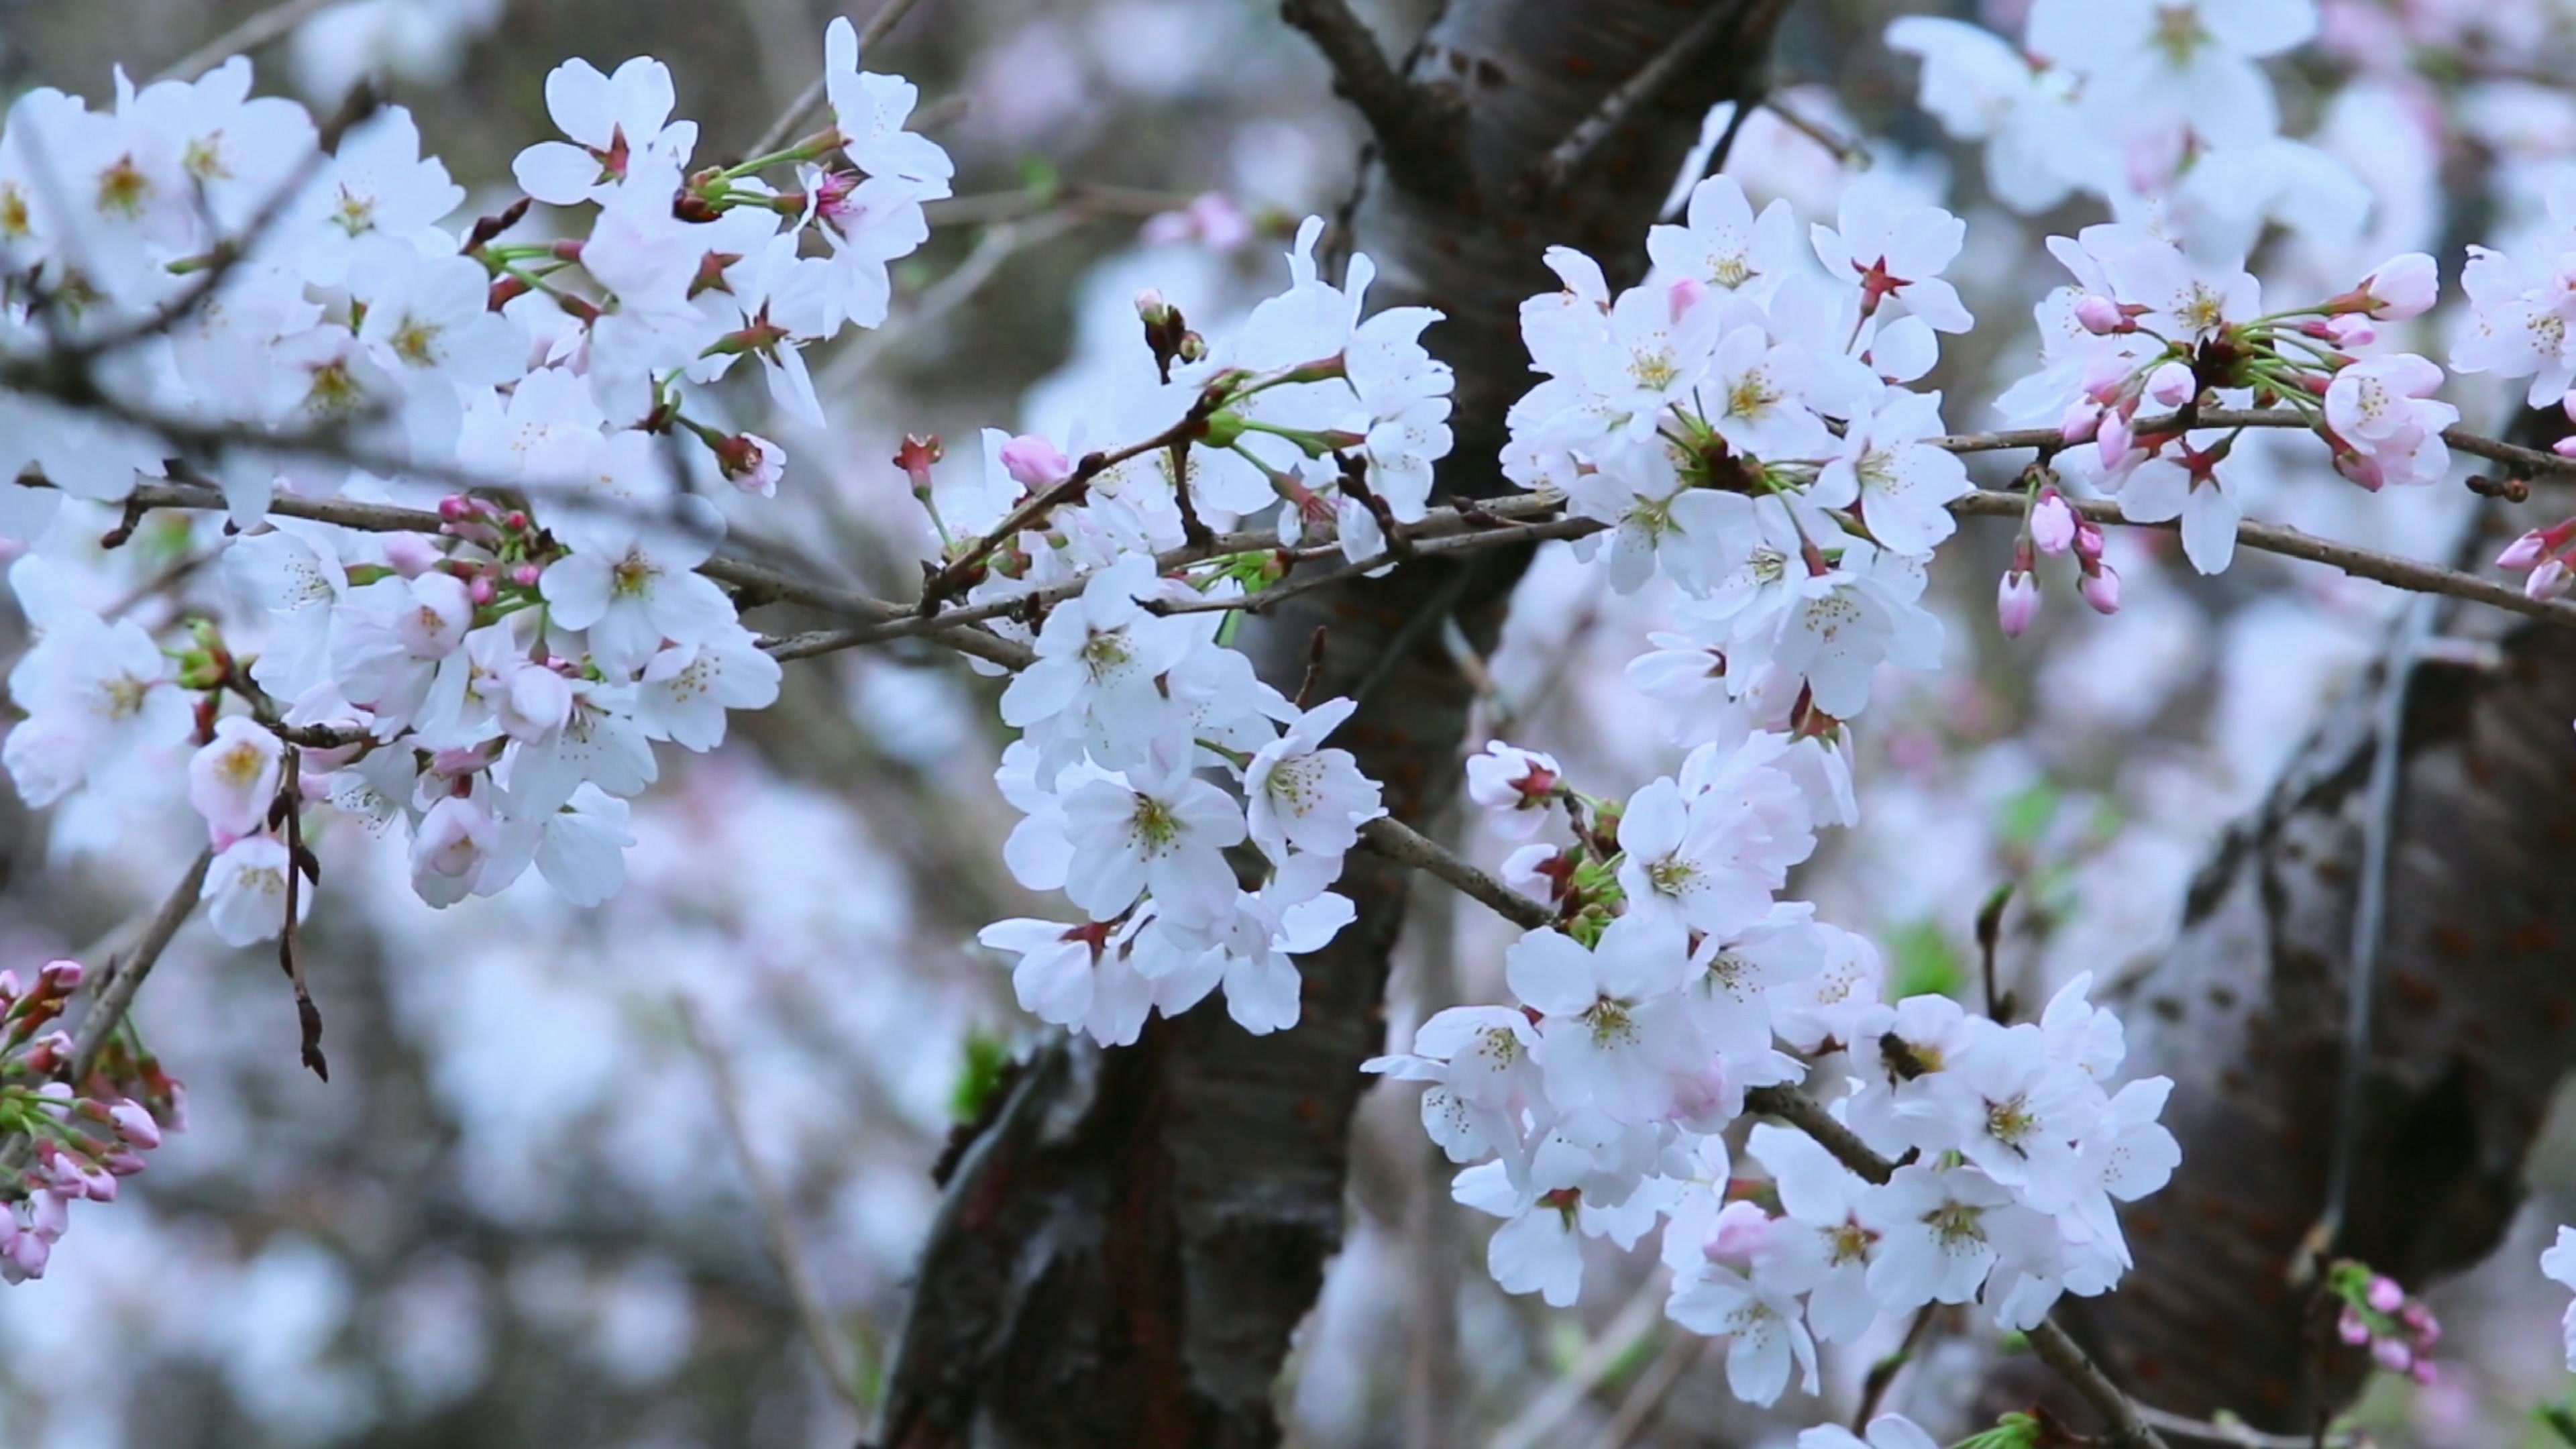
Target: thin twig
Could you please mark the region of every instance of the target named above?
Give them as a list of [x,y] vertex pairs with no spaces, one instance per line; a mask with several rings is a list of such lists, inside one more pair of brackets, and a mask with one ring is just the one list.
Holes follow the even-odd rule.
[[1559,1375],[1489,1441],[1486,1449],[1530,1449],[1549,1440],[1598,1384],[1657,1325],[1665,1288],[1658,1275],[1650,1275],[1595,1338],[1589,1341]]
[[1541,189],[1552,191],[1579,172],[1603,142],[1635,113],[1688,71],[1709,47],[1726,33],[1766,33],[1774,13],[1785,8],[1786,0],[1757,0],[1753,5],[1710,4],[1659,52],[1616,88],[1540,161],[1537,171]]
[[1856,1435],[1864,1433],[1870,1421],[1877,1417],[1889,1391],[1906,1366],[1920,1356],[1940,1316],[1942,1305],[1930,1302],[1918,1310],[1898,1350],[1872,1365],[1865,1379],[1861,1396],[1851,1421],[1852,1432]]
[[1587,1449],[1627,1449],[1642,1428],[1664,1404],[1685,1371],[1708,1350],[1709,1341],[1693,1333],[1667,1331],[1667,1340],[1660,1352],[1631,1385],[1610,1418],[1588,1442]]
[[70,1078],[74,1083],[85,1080],[130,1008],[145,979],[198,904],[214,852],[210,849],[202,851],[149,919],[136,941],[106,964],[97,997],[75,1035]]
[[859,1393],[844,1343],[827,1313],[812,1268],[793,1224],[789,1202],[755,1149],[747,1127],[738,1086],[720,1044],[713,1041],[693,1002],[683,994],[674,994],[674,1006],[687,1043],[706,1072],[727,1135],[742,1165],[745,1181],[768,1236],[772,1256],[788,1290],[801,1333],[834,1393],[864,1422],[871,1411]]
[[[2140,1404],[2137,1411],[2144,1421],[2172,1436],[2206,1442],[2238,1446],[2242,1449],[2314,1449],[2315,1439],[2310,1435],[2282,1435],[2261,1431],[2244,1424],[2198,1420]],[[2358,1435],[2348,1433],[2332,1437],[2329,1442],[2333,1449],[2355,1449],[2367,1441]]]
[[1369,821],[1360,831],[1361,841],[1382,857],[1430,873],[1523,928],[1536,929],[1552,925],[1556,915],[1548,906],[1512,890],[1499,879],[1461,859],[1435,841],[1389,816]]
[[[2528,475],[2576,475],[2576,459],[2514,444],[2454,426],[2440,434],[2450,449],[2510,465]],[[1954,453],[2064,448],[2063,433],[2051,427],[1946,436],[1925,441]],[[2290,408],[2259,410],[2203,410],[2187,422],[2191,432],[2238,428],[2310,429],[2311,420]],[[2133,437],[2175,433],[2182,420],[2177,413],[2138,419],[2132,425]]]
[[[792,138],[804,120],[824,99],[827,79],[819,73],[755,140],[746,155],[756,157],[778,151]],[[863,63],[869,52],[919,0],[886,0],[859,34],[859,53]]]
[[284,0],[252,15],[158,73],[154,81],[192,81],[238,54],[245,54],[286,36],[305,20],[336,0]]
[[[2319,538],[2296,529],[2246,520],[2236,530],[2239,545],[2282,556],[2328,564],[2352,575],[2416,592],[2447,595],[2576,628],[2576,602],[2532,599],[2517,587],[2425,562]],[[2015,491],[1978,490],[1951,502],[1951,512],[1963,516],[2020,516],[2028,505],[2024,495]],[[2145,523],[2125,518],[2114,501],[2066,499],[2078,514],[2097,523],[2175,531],[2178,522]]]

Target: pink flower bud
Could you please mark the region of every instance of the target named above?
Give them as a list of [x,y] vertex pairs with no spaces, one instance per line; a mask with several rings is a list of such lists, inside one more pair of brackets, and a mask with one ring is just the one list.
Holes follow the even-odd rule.
[[2429,1386],[2436,1382],[2437,1374],[2436,1367],[2429,1359],[2419,1356],[2410,1365],[2407,1371],[2410,1377],[2420,1385]]
[[473,605],[479,608],[490,605],[498,593],[490,574],[478,574],[467,584],[467,597]]
[[[430,539],[411,533],[390,533],[382,536],[382,543],[388,564],[404,578],[417,578],[443,561],[444,555]],[[440,511],[443,517],[450,515],[448,505],[458,499],[442,500]]]
[[2131,364],[2129,358],[2116,353],[2106,352],[2089,359],[2081,386],[2081,394],[2107,407],[2116,402],[2131,373]]
[[2150,373],[2145,388],[2146,396],[2161,406],[2169,409],[2180,408],[2197,395],[2198,383],[2192,369],[2179,361],[2169,361],[2160,365]]
[[2365,1300],[2371,1309],[2384,1315],[2395,1315],[2405,1302],[2406,1295],[2402,1287],[2391,1278],[2382,1275],[2373,1277],[2365,1291]]
[[58,959],[48,963],[39,970],[39,987],[48,987],[55,994],[67,993],[77,988],[84,980],[85,970],[79,962],[67,959]]
[[2347,1304],[2342,1308],[2337,1321],[2337,1335],[2345,1344],[2357,1346],[2369,1341],[2371,1337],[2370,1330],[2354,1308]]
[[1071,475],[1073,468],[1056,444],[1044,436],[1032,434],[1017,436],[1003,444],[1000,450],[1000,459],[1007,474],[1024,488],[1034,491],[1050,487]]
[[2399,1311],[2400,1319],[2414,1335],[2420,1349],[2428,1350],[2441,1339],[2441,1326],[2429,1309],[2419,1302],[2408,1302]]
[[1706,293],[1706,285],[1695,278],[1685,277],[1671,284],[1668,296],[1669,316],[1676,323],[1697,304]]
[[21,1233],[7,1251],[5,1268],[13,1270],[19,1279],[37,1279],[43,1276],[50,1253],[51,1242],[33,1232]]
[[2376,329],[2367,317],[2356,314],[2350,314],[2330,319],[2323,328],[2324,336],[2339,348],[2348,349],[2370,346],[2376,339]]
[[510,574],[511,582],[516,586],[522,588],[536,588],[542,576],[542,566],[528,562],[523,562],[512,567]]
[[2079,298],[2074,307],[2075,318],[2086,331],[2095,335],[2110,335],[2134,330],[2134,325],[2113,299],[2097,294],[2088,294]]
[[2043,553],[2054,556],[2066,552],[2073,542],[2076,532],[2076,516],[2066,500],[2052,486],[2043,489],[2031,515],[2030,528],[2033,541]]
[[2115,409],[2105,414],[2097,431],[2095,440],[2102,466],[2106,469],[2117,469],[2132,449],[2133,439],[2129,416]]
[[2106,540],[2102,529],[2096,524],[2079,516],[2076,522],[2073,549],[2078,559],[2088,564],[2099,561],[2102,556]]
[[2000,630],[2008,638],[2022,637],[2034,620],[2041,601],[2034,577],[2026,572],[2008,571],[2001,576],[1997,599],[1997,614]]
[[1157,289],[1149,287],[1139,291],[1135,296],[1134,305],[1140,320],[1150,323],[1160,321],[1166,313],[1168,304],[1163,294]]
[[2560,439],[2552,444],[2552,451],[2564,457],[2576,458],[2576,435],[2572,435]]
[[2535,600],[2544,600],[2558,597],[2566,592],[2570,582],[2568,569],[2562,558],[2552,557],[2540,563],[2526,579],[2525,589],[2527,596]]
[[2086,602],[2099,613],[2107,616],[2118,612],[2120,596],[2120,585],[2118,573],[2107,563],[2100,563],[2095,570],[2085,572],[2079,581],[2079,592]]
[[2434,259],[2423,253],[2404,253],[2383,263],[2359,286],[2369,317],[2383,321],[2407,320],[2428,311],[2438,299],[2438,273]]
[[2060,427],[2060,439],[2069,446],[2093,439],[2098,429],[2102,416],[2102,407],[2088,399],[2080,399],[2069,407],[2063,416]]
[[160,1146],[161,1134],[158,1125],[144,1107],[127,1098],[107,1108],[110,1122],[123,1140],[138,1147],[149,1149]]
[[1722,1207],[1702,1246],[1709,1261],[1739,1268],[1748,1267],[1752,1260],[1767,1244],[1773,1219],[1755,1203],[1738,1201]]
[[2497,557],[2495,566],[2510,570],[2528,569],[2540,562],[2550,551],[2550,546],[2541,530],[2532,530],[2520,536]]
[[2410,1368],[2414,1360],[2413,1352],[2403,1341],[2392,1338],[2378,1338],[2371,1343],[2372,1356],[2382,1367],[2395,1372],[2404,1372]]
[[6,1003],[14,1000],[23,994],[23,989],[14,969],[0,970],[0,1003]]

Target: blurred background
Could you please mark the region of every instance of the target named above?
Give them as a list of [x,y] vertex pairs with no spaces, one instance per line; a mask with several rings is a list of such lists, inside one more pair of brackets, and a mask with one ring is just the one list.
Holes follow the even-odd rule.
[[[141,1029],[191,1093],[191,1121],[113,1207],[82,1207],[43,1281],[0,1291],[0,1449],[189,1449],[193,1446],[834,1446],[855,1440],[936,1195],[929,1169],[997,1062],[1034,1033],[973,931],[1033,907],[1001,867],[992,687],[936,654],[895,649],[790,665],[783,698],[706,758],[665,754],[619,901],[581,913],[537,883],[437,913],[408,890],[401,851],[344,828],[319,842],[329,874],[307,940],[336,1076],[326,1087],[297,1067],[293,1007],[271,959],[188,930],[139,1002]],[[1204,328],[1276,287],[1293,222],[1343,199],[1361,139],[1317,59],[1262,0],[924,0],[866,61],[922,86],[918,120],[958,157],[957,199],[932,207],[933,242],[898,267],[894,319],[817,360],[832,431],[806,436],[738,394],[736,422],[778,432],[795,459],[776,503],[735,509],[735,529],[884,594],[906,593],[929,534],[889,459],[904,433],[939,433],[968,468],[979,427],[1066,432],[1135,326],[1130,297],[1157,285]],[[1935,575],[1949,667],[1885,682],[1861,736],[1864,825],[1833,840],[1796,888],[1884,946],[1898,991],[1973,990],[1972,915],[1995,885],[2019,887],[2002,962],[2026,1000],[2085,970],[2109,980],[2169,939],[2188,875],[2382,640],[2396,598],[2373,585],[2262,555],[2203,581],[2155,533],[2114,536],[2126,606],[2097,618],[2058,579],[2034,634],[2007,645],[1990,619],[2010,527],[1971,521]],[[1708,1345],[1663,1323],[1651,1257],[1598,1260],[1577,1310],[1502,1295],[1481,1268],[1485,1221],[1454,1207],[1407,1090],[1375,1091],[1358,1125],[1349,1238],[1280,1390],[1294,1443],[1318,1448],[1777,1443],[1830,1410],[1795,1399],[1757,1420],[1722,1393]],[[2564,1],[2337,0],[2325,40],[2280,67],[2288,126],[2353,167],[2377,198],[2361,239],[2267,250],[2266,286],[2322,297],[2397,250],[2433,250],[2449,278],[2471,237],[2510,248],[2553,179],[2576,175],[2576,18]],[[338,0],[257,51],[260,85],[330,111],[362,76],[379,75],[484,212],[507,204],[511,155],[550,134],[541,81],[565,57],[669,62],[705,159],[736,156],[818,69],[824,23],[872,9],[814,0]],[[2033,365],[2027,309],[2056,276],[2038,238],[2099,218],[2078,205],[2034,222],[1982,202],[1978,168],[1913,107],[1914,68],[1877,39],[1903,5],[1803,0],[1783,34],[1778,108],[1749,118],[1728,170],[1820,218],[1860,163],[1908,178],[1970,219],[1970,248],[1953,273],[1984,325],[1944,361],[1954,428],[1989,424],[1976,402]],[[1588,791],[1621,793],[1678,758],[1620,672],[1667,609],[1551,552],[1530,573],[1488,677],[1481,733],[1556,752]],[[2535,1198],[2501,1254],[2433,1296],[2450,1330],[2435,1386],[2380,1389],[2367,1412],[2386,1442],[2482,1449],[2540,1442],[2530,1406],[2563,1392],[2554,1290],[2531,1267],[2550,1224],[2576,1217],[2576,1130],[2565,1113],[2530,1169]],[[12,800],[0,800],[0,964],[81,953],[180,875],[200,828],[173,789],[164,809],[107,854],[77,854]],[[110,96],[115,66],[142,80],[267,7],[238,0],[0,0],[0,85]],[[2313,449],[2241,452],[2249,514],[2386,550],[2443,558],[2469,501],[2463,489],[2367,496],[2332,476]],[[1391,1040],[1439,1006],[1498,997],[1504,923],[1422,892],[1389,1001]],[[742,1149],[770,1178],[856,1388],[838,1393],[802,1337]],[[1957,1337],[1899,1383],[1894,1403],[1929,1414],[1965,1388]],[[190,524],[160,521],[127,554],[138,578],[191,548]],[[1361,6],[1400,51],[1434,0]],[[1835,1406],[1891,1340],[1833,1364]],[[1503,846],[1452,822],[1462,849],[1492,864]],[[1946,11],[2009,26],[2018,5]],[[2459,396],[2475,425],[2503,401]]]

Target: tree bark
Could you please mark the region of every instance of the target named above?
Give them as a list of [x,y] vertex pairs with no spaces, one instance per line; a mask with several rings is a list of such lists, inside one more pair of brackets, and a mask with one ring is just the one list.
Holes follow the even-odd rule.
[[[2388,663],[2335,709],[2253,818],[2231,831],[2190,889],[2177,945],[2120,993],[2132,1043],[2126,1074],[2166,1073],[2177,1083],[2165,1116],[2184,1152],[2172,1185],[2124,1213],[2137,1266],[2113,1296],[2068,1303],[2070,1323],[2125,1386],[2149,1404],[2205,1419],[2225,1409],[2279,1433],[2306,1433],[2353,1396],[2366,1366],[2288,1275],[2325,1208],[2337,1134],[2351,1133],[2349,1193],[2333,1255],[2357,1258],[2413,1287],[2476,1262],[2494,1247],[2522,1197],[2521,1165],[2560,1077],[2576,1058],[2576,946],[2566,916],[2576,841],[2576,640],[2553,626],[2474,605],[2442,603],[2404,689],[2386,870],[2386,904],[2357,1113],[2340,1112],[2355,905]],[[1988,1399],[2029,1398],[2030,1376],[2007,1370]],[[2463,559],[2482,563],[2502,540],[2492,519]]]
[[[890,1449],[1276,1445],[1274,1388],[1293,1331],[1311,1306],[1342,1231],[1349,1119],[1366,1081],[1357,1066],[1382,1047],[1382,993],[1406,898],[1402,871],[1357,852],[1339,888],[1357,902],[1360,917],[1332,946],[1305,959],[1304,1019],[1289,1032],[1250,1038],[1213,1005],[1151,1024],[1137,1047],[1107,1050],[1059,1036],[1024,1066],[952,1167],[889,1377],[878,1442]],[[1507,405],[1532,381],[1516,324],[1520,300],[1558,285],[1539,258],[1550,243],[1581,247],[1632,279],[1642,268],[1642,238],[1710,104],[1753,91],[1783,0],[1453,0],[1402,66],[1417,95],[1369,111],[1424,128],[1394,139],[1400,168],[1371,162],[1345,218],[1345,239],[1380,264],[1372,305],[1430,304],[1448,315],[1426,340],[1456,371],[1455,447],[1441,478],[1452,497],[1497,493]],[[1352,694],[1362,705],[1338,738],[1380,782],[1398,819],[1426,822],[1453,793],[1473,689],[1446,654],[1441,623],[1453,615],[1478,648],[1489,648],[1523,557],[1405,565],[1386,578],[1302,595],[1246,635],[1266,680],[1293,693],[1318,626],[1327,631],[1319,698]],[[1543,184],[1543,158],[1680,36],[1694,42],[1632,106],[1563,186]],[[1340,7],[1290,0],[1291,15]]]

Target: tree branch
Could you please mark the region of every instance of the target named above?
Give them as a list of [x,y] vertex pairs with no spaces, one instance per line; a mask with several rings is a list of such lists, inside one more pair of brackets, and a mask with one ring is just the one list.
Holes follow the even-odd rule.
[[1557,914],[1545,905],[1510,888],[1497,878],[1465,861],[1435,841],[1391,817],[1379,817],[1360,828],[1361,839],[1373,851],[1393,861],[1432,874],[1526,930],[1553,925]]
[[[826,80],[819,73],[755,140],[745,155],[752,157],[764,156],[780,150],[791,140],[804,120],[825,98]],[[859,52],[863,62],[870,51],[919,0],[886,0],[859,35]]]
[[1455,113],[1433,92],[1398,73],[1386,57],[1376,37],[1343,0],[1281,0],[1280,13],[1284,22],[1307,35],[1334,73],[1334,90],[1363,114],[1391,170],[1415,185],[1438,186],[1440,157],[1454,148]]
[[1640,107],[1665,93],[1687,69],[1699,61],[1719,40],[1747,32],[1767,33],[1789,0],[1765,0],[1750,9],[1719,8],[1706,10],[1624,83],[1610,92],[1540,163],[1536,175],[1542,191],[1554,191],[1584,166],[1604,141],[1617,131]]
[[160,905],[132,946],[112,958],[103,970],[96,1001],[84,1017],[75,1038],[70,1080],[76,1083],[87,1079],[150,972],[198,903],[214,855],[211,850],[202,851]]

